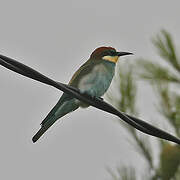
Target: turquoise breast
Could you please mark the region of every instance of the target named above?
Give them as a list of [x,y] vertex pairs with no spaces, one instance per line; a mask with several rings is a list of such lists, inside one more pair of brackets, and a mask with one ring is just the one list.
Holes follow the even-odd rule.
[[106,63],[106,61],[102,63],[102,69],[99,70],[96,75],[97,75],[96,78],[94,85],[92,87],[93,94],[98,97],[102,96],[108,89],[112,81],[114,75],[115,69],[115,63],[109,62],[107,61]]

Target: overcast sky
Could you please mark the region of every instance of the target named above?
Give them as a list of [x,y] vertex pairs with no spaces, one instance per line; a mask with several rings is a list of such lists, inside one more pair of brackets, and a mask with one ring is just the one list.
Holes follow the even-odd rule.
[[[150,41],[151,37],[164,28],[171,32],[177,44],[180,44],[180,39],[179,35],[180,29],[179,12],[180,2],[177,0],[172,1],[156,0],[147,1],[141,0],[123,0],[99,1],[95,0],[87,1],[81,0],[71,1],[65,0],[57,1],[53,0],[49,1],[37,0],[25,1],[27,0],[0,0],[1,4],[0,17],[0,53],[18,60],[61,82],[67,83],[76,69],[87,60],[92,51],[99,46],[112,46],[119,50],[132,52],[136,55],[133,57],[128,57],[128,62],[138,57],[157,58],[156,54]],[[40,123],[47,114],[56,103],[62,93],[53,88],[23,77],[5,69],[6,68],[0,67],[0,105],[1,113],[0,140],[1,144],[0,153],[0,179],[7,179],[30,180],[34,179],[53,180],[59,179],[68,180],[74,179],[83,180],[95,180],[108,179],[110,177],[105,168],[107,166],[114,168],[119,165],[129,164],[138,166],[139,172],[144,164],[144,160],[135,152],[133,147],[127,141],[126,133],[115,120],[113,116],[91,107],[85,110],[80,109],[64,117],[62,122],[57,123],[35,144],[32,143],[31,138],[40,127]],[[154,103],[153,98],[147,99],[147,94],[152,95],[152,91],[148,85],[144,85],[139,97],[140,111],[143,112],[141,116],[148,120],[155,118],[153,107]]]

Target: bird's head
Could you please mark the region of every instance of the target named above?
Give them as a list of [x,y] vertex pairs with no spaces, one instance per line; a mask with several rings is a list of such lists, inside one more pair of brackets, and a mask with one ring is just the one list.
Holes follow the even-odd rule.
[[117,62],[119,57],[122,56],[126,55],[130,55],[133,53],[125,52],[117,52],[115,48],[109,47],[100,47],[96,49],[95,49],[91,55],[90,58],[95,60],[97,59],[101,59],[116,63]]

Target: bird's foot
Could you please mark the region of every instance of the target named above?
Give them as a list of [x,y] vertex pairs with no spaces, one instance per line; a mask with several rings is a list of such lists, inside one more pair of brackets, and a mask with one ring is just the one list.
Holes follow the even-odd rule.
[[89,91],[84,90],[80,90],[80,93],[86,96],[89,96],[94,99],[97,98],[96,96],[92,95],[93,93]]
[[93,94],[88,91],[80,90],[80,93],[86,96],[89,96],[93,99],[97,99],[101,101],[105,100],[101,97],[98,97],[94,95],[91,95]]

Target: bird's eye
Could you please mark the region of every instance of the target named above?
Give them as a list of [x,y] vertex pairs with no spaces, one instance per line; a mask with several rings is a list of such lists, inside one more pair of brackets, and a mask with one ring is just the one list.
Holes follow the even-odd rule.
[[115,51],[109,51],[109,55],[111,56],[115,56]]

